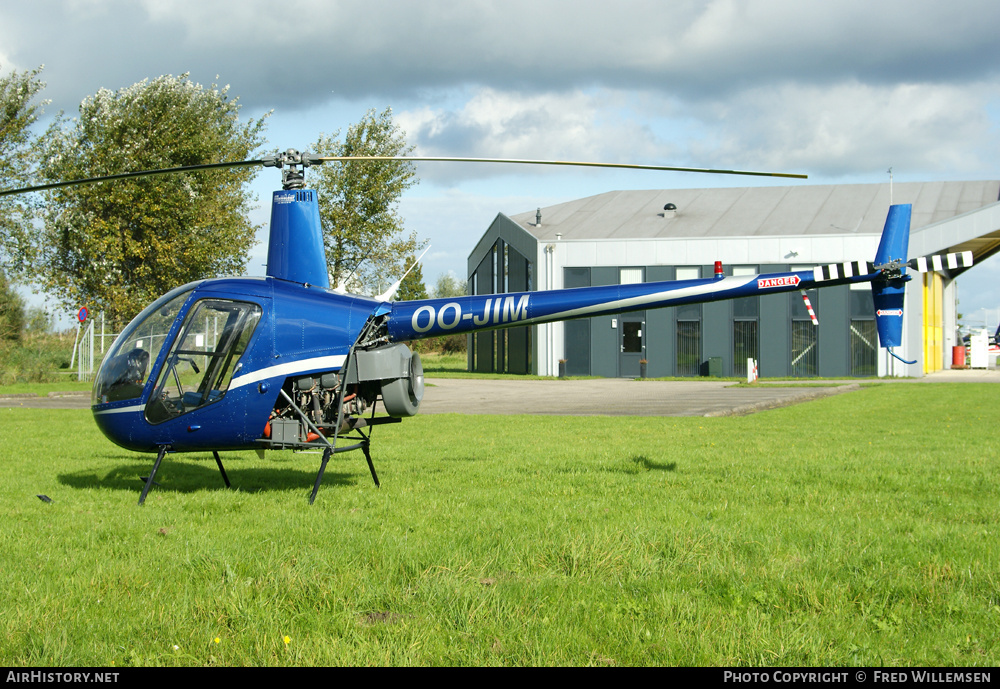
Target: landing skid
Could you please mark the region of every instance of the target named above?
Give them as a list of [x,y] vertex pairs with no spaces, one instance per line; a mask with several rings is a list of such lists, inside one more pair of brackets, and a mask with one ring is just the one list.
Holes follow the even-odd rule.
[[[360,449],[364,455],[376,488],[381,486],[370,454],[371,430],[366,434],[363,429],[379,425],[402,422],[400,418],[390,417],[378,417],[350,419],[351,425],[348,431],[349,435],[341,436],[337,431],[331,440],[321,433],[297,407],[289,401],[300,416],[313,428],[313,432],[319,435],[319,440],[308,442],[279,442],[263,439],[259,440],[263,449],[294,449],[307,450],[323,449],[323,457],[309,501],[313,505],[328,463],[333,454],[347,452]],[[155,478],[164,457],[171,449],[169,445],[162,445],[159,449],[150,474],[142,479],[145,483],[137,505],[143,505],[149,492],[154,485],[159,485]],[[212,453],[226,487],[231,489],[231,484],[218,451]],[[346,445],[336,446],[338,440],[356,441]],[[342,417],[338,422],[338,429],[344,424]]]
[[[143,505],[149,491],[153,485],[159,485],[154,479],[164,456],[170,449],[170,445],[164,445],[159,448],[157,456],[152,469],[148,477],[141,477],[146,482],[137,505]],[[213,451],[213,455],[225,484],[228,489],[232,486],[222,463],[218,451]]]

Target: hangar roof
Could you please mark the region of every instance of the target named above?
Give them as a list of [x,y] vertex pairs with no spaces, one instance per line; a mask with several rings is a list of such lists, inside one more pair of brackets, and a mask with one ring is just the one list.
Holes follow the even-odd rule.
[[[656,238],[732,237],[818,234],[877,234],[881,232],[890,202],[890,184],[872,184],[626,191],[613,191],[540,209],[543,222],[536,226],[536,211],[513,215],[510,219],[541,241],[555,240],[557,232],[566,240]],[[1000,181],[961,181],[948,182],[898,183],[892,184],[892,203],[911,203],[913,207],[911,226],[917,229],[1000,201]],[[676,204],[677,211],[664,211],[666,203]]]

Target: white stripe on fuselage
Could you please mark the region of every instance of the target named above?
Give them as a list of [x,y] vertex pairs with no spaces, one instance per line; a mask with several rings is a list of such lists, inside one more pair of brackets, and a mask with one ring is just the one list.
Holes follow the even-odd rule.
[[681,288],[664,290],[660,292],[622,299],[564,311],[537,318],[529,319],[518,324],[524,324],[539,320],[559,320],[588,315],[595,312],[605,312],[615,310],[629,310],[660,301],[673,301],[742,287],[757,279],[759,275],[728,277],[705,284]]
[[347,357],[343,355],[318,357],[280,364],[255,371],[246,374],[232,379],[229,389],[234,389],[274,377],[283,376],[314,370],[333,370],[342,367]]
[[96,410],[94,414],[109,414],[124,413],[142,411],[146,406],[141,404],[139,405],[134,405],[110,409]]
[[[318,357],[280,364],[255,371],[233,379],[229,387],[230,390],[278,376],[286,376],[311,370],[333,370],[342,367],[347,357],[343,355]],[[131,406],[99,410],[94,412],[100,414],[113,414],[143,411],[146,405],[131,405]]]

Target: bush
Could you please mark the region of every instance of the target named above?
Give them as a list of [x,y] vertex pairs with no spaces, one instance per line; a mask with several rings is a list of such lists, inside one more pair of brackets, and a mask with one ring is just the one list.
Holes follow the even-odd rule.
[[23,334],[19,341],[0,340],[0,385],[11,385],[19,383],[53,382],[66,379],[65,374],[58,374],[58,370],[70,361],[75,336],[72,331],[58,334],[30,331]]
[[467,334],[455,334],[453,335],[443,336],[410,341],[406,343],[411,350],[424,353],[458,354],[467,352]]

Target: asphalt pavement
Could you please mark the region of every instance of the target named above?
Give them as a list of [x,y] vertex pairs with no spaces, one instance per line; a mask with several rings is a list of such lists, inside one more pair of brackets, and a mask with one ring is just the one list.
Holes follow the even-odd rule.
[[[458,379],[429,377],[420,413],[595,415],[678,416],[719,416],[752,413],[759,410],[795,404],[830,395],[848,393],[858,389],[858,380],[830,381],[783,381],[787,386],[765,380],[757,386],[737,386],[731,382],[696,379],[680,381],[646,381],[627,379],[552,380]],[[0,407],[50,408],[90,408],[90,392],[61,393],[55,392],[43,397],[27,394],[0,397]],[[975,382],[1000,383],[1000,371],[993,369],[943,370],[923,377],[893,381],[918,384],[945,382]]]
[[806,387],[736,386],[731,382],[707,381],[645,381],[625,379],[549,380],[523,380],[429,379],[420,413],[595,415],[626,416],[718,416],[744,413],[791,404],[857,389],[857,384],[825,387]]

